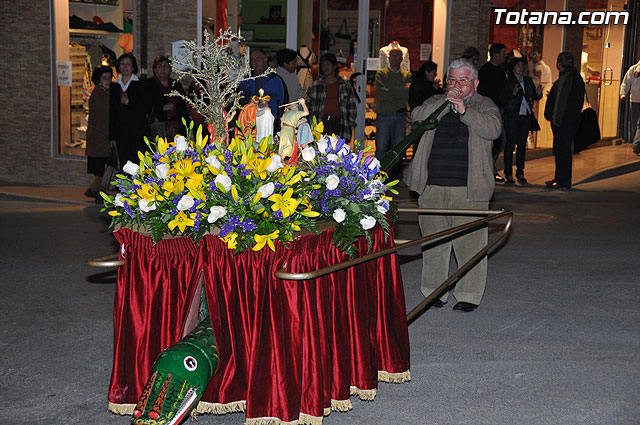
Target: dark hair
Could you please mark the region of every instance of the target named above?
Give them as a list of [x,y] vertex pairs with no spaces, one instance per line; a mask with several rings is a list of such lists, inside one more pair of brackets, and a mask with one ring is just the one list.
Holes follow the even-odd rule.
[[290,49],[284,48],[286,49],[282,49],[277,52],[277,65],[282,67],[285,63],[289,63],[297,58],[297,52],[291,49]]
[[116,62],[116,68],[120,73],[120,65],[122,60],[126,58],[130,58],[132,65],[132,72],[133,74],[137,74],[139,70],[137,61],[135,57],[132,53],[126,53],[118,57],[118,58]]
[[461,57],[467,59],[472,59],[472,58],[477,56],[479,59],[480,54],[479,50],[472,46],[468,46],[470,47],[465,48]]
[[416,74],[417,78],[424,79],[425,77],[425,73],[430,72],[437,70],[437,64],[434,62],[429,60],[425,62],[424,62],[419,69]]
[[500,52],[502,49],[506,49],[506,45],[505,45],[501,43],[495,43],[491,45],[489,49],[489,53],[490,57],[492,57],[496,54]]
[[521,62],[526,65],[526,61],[521,57],[514,57],[510,59],[508,63],[508,70],[509,72],[513,72],[514,69],[517,64]]
[[557,63],[561,65],[564,69],[574,67],[574,58],[573,56],[570,52],[564,51],[560,53],[559,52],[557,59]]
[[338,75],[339,70],[338,69],[338,64],[336,55],[332,53],[329,52],[322,55],[319,62],[321,65],[322,61],[328,61],[332,63],[335,67],[335,75]]
[[169,58],[167,56],[163,55],[159,55],[155,57],[153,62],[152,69],[153,71],[160,63],[165,62],[169,65],[170,69],[171,67],[171,62]]
[[102,74],[107,73],[111,76],[113,76],[113,72],[111,67],[109,66],[99,66],[93,70],[91,78],[92,82],[96,85],[99,85]]

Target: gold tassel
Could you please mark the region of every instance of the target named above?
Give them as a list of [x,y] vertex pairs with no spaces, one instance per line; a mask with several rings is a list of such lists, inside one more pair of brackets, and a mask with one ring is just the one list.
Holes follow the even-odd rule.
[[331,402],[331,410],[336,411],[346,412],[352,409],[354,407],[349,399],[343,400],[336,400],[332,399]]
[[244,400],[223,404],[219,403],[212,403],[200,401],[196,409],[197,413],[204,414],[213,414],[220,415],[239,412],[244,412],[246,408],[246,401]]
[[356,387],[352,386],[351,385],[350,390],[351,395],[355,395],[358,396],[361,400],[372,401],[374,400],[377,393],[377,389],[360,389]]
[[108,405],[108,410],[116,414],[125,415],[132,415],[134,411],[136,405],[134,404],[118,404],[109,402]]
[[322,417],[318,417],[310,415],[301,412],[299,418],[297,422],[300,425],[322,425],[323,419]]
[[404,372],[394,373],[383,371],[378,371],[378,380],[383,382],[394,383],[401,383],[411,381],[411,376],[409,370]]

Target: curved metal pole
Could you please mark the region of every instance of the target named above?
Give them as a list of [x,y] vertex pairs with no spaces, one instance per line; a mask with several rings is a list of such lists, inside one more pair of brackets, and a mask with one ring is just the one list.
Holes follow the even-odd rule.
[[115,254],[111,254],[87,260],[87,264],[94,267],[110,268],[123,266],[126,262],[123,260],[118,260],[120,254],[116,253]]
[[461,215],[484,215],[491,214],[490,216],[442,231],[405,243],[391,247],[340,263],[317,270],[309,272],[295,273],[286,272],[284,268],[275,272],[275,277],[279,279],[288,280],[309,280],[366,262],[395,252],[399,250],[439,239],[443,237],[469,229],[477,227],[488,222],[505,216],[509,217],[504,233],[508,232],[511,224],[513,211],[463,210],[427,209],[413,208],[408,208],[406,209],[398,209],[399,212],[413,212],[450,215],[456,214]]

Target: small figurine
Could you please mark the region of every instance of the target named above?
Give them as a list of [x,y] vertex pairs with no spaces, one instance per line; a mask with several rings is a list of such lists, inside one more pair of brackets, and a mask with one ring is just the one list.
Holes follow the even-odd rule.
[[[299,146],[309,143],[312,139],[310,128],[304,117],[308,116],[309,112],[304,99],[299,99],[298,101],[284,105],[285,109],[281,119],[281,127],[278,153],[283,159],[290,157],[290,162],[297,163],[298,151]],[[303,110],[299,111],[298,104],[302,106]],[[299,137],[304,136],[304,141]],[[299,122],[304,119],[303,123]],[[297,132],[298,138],[295,137]]]
[[245,140],[251,135],[253,136],[253,140],[256,141],[256,128],[255,126],[258,109],[257,104],[253,102],[250,102],[243,107],[238,117],[237,123],[240,125],[235,127],[235,136]]
[[256,140],[258,143],[265,137],[273,136],[274,126],[274,121],[275,119],[268,105],[270,99],[269,95],[264,95],[263,89],[259,89],[259,96],[253,96],[252,101],[257,104],[256,125]]

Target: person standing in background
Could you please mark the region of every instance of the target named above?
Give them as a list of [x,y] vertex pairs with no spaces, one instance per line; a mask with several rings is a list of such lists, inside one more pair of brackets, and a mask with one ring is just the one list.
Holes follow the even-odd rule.
[[302,96],[302,89],[296,72],[297,64],[297,54],[294,50],[288,49],[283,49],[277,52],[277,62],[278,66],[276,72],[277,76],[282,80],[284,92],[284,97],[283,104],[286,104],[298,101]]
[[503,106],[504,127],[506,134],[506,142],[504,150],[504,176],[507,183],[514,183],[512,172],[514,146],[516,150],[516,177],[519,182],[526,183],[527,181],[524,175],[526,144],[529,131],[536,131],[540,128],[533,113],[533,101],[542,98],[542,86],[535,86],[531,78],[525,75],[525,65],[523,57],[514,57],[509,62],[509,75],[502,89],[500,102]]
[[[406,135],[406,116],[411,80],[411,73],[400,68],[404,56],[400,49],[392,49],[389,53],[389,66],[377,71],[375,77],[376,134],[375,139],[376,146],[375,157],[380,161],[386,153],[404,139]],[[402,175],[400,164],[393,173],[393,178],[401,179]]]
[[351,86],[338,76],[338,65],[336,56],[332,53],[325,53],[320,59],[320,65],[321,75],[310,87],[307,94],[306,102],[310,115],[315,116],[318,122],[323,121],[325,134],[335,134],[346,140],[347,144],[351,141],[356,123],[357,113],[355,95]]
[[93,71],[91,79],[95,86],[89,99],[89,115],[86,139],[87,173],[94,176],[88,188],[84,193],[86,197],[101,199],[99,193],[101,189],[101,184],[107,162],[109,159],[111,151],[111,143],[109,140],[109,92],[113,74],[110,66],[100,66]]
[[628,97],[631,105],[631,130],[630,139],[633,143],[633,152],[636,154],[640,154],[640,137],[635,137],[638,130],[640,115],[640,61],[629,68],[625,75],[620,87],[620,99],[623,103]]
[[585,84],[579,72],[574,66],[574,56],[568,52],[561,52],[557,58],[557,67],[559,71],[559,77],[553,85],[547,99],[544,115],[547,120],[551,122],[553,134],[553,151],[555,158],[555,175],[553,179],[545,182],[547,187],[553,189],[570,189],[572,184],[572,143],[581,121],[581,113],[584,102],[585,90]]
[[423,103],[427,99],[436,94],[443,94],[444,92],[440,86],[440,81],[436,79],[437,73],[437,64],[431,61],[425,61],[416,73],[412,75],[411,83],[409,91],[409,95],[408,102],[410,110],[412,110]]
[[147,99],[142,81],[137,77],[138,65],[135,57],[129,53],[119,57],[116,63],[116,67],[120,75],[116,81],[110,85],[109,132],[109,139],[116,142],[121,169],[129,161],[139,163],[138,152],[149,150],[143,138],[148,134],[149,129],[147,117],[148,106],[146,102]]
[[147,96],[149,96],[147,103],[151,105],[151,110],[149,115],[150,129],[150,139],[155,142],[155,136],[165,137],[172,142],[176,134],[184,134],[185,130],[182,124],[183,117],[188,123],[189,115],[185,102],[182,98],[174,96],[167,95],[174,90],[185,96],[185,92],[181,84],[170,78],[171,70],[170,60],[167,56],[161,55],[155,58],[152,67],[153,77],[145,81]]
[[[497,106],[500,106],[499,99],[502,87],[506,79],[505,72],[503,67],[507,54],[505,45],[501,43],[495,43],[490,46],[489,52],[490,56],[490,60],[481,67],[478,72],[479,83],[478,88],[478,93],[484,96],[491,98]],[[492,152],[493,156],[495,182],[503,182],[506,180],[498,174],[495,163],[506,142],[506,136],[504,132],[494,141]]]

